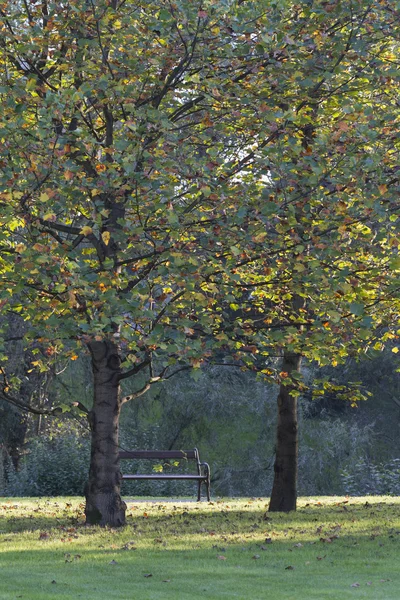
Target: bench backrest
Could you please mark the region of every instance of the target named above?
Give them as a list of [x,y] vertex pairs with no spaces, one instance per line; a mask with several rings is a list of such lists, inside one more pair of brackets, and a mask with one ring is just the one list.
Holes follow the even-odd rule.
[[199,457],[197,449],[195,449],[188,451],[179,451],[175,450],[165,451],[141,450],[127,451],[123,451],[119,452],[119,458],[122,459],[167,459],[165,460],[174,459],[179,459],[194,460],[199,461]]

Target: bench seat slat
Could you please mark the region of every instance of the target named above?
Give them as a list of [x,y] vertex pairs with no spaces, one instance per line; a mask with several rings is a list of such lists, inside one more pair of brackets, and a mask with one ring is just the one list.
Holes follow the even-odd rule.
[[169,479],[178,480],[191,480],[202,481],[200,480],[206,481],[208,476],[187,474],[188,475],[164,474],[156,474],[129,474],[121,476],[125,480],[147,479],[158,480],[156,479],[165,480]]

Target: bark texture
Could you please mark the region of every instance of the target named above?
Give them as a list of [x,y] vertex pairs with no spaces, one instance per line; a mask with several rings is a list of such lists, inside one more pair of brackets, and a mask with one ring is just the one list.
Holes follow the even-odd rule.
[[85,490],[86,500],[85,516],[87,524],[117,527],[125,524],[125,517],[126,505],[122,500],[120,494],[121,475],[118,455],[119,449],[118,444],[119,420],[121,405],[119,390],[120,360],[118,349],[116,345],[108,341],[92,342],[89,346],[92,357],[92,364],[94,380],[94,396],[93,407],[88,416],[91,429],[91,455],[89,477]]
[[[289,394],[294,387],[281,383],[278,398],[278,414],[276,448],[276,452],[274,468],[274,480],[269,507],[269,511],[277,511],[288,512],[296,509],[297,493],[298,447],[297,398]],[[282,371],[287,372],[289,376],[294,371],[299,371],[301,366],[301,355],[285,353],[282,365]]]

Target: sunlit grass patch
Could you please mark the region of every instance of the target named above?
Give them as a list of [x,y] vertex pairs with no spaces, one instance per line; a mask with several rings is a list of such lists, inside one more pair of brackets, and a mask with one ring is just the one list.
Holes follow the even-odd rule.
[[301,498],[297,513],[266,513],[266,499],[223,499],[210,503],[161,499],[128,501],[127,524],[122,530],[83,526],[83,504],[81,499],[52,498],[48,499],[1,499],[0,504],[0,599],[25,598],[29,600],[63,598],[96,598],[141,599],[220,598],[296,600],[311,599],[365,598],[391,600],[399,599],[398,555],[400,548],[400,499],[384,497],[352,498]]

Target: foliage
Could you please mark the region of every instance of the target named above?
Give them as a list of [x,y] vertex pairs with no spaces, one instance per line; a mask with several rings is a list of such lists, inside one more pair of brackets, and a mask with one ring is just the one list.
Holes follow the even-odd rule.
[[0,541],[2,549],[2,582],[0,595],[2,599],[23,595],[33,600],[51,600],[61,593],[66,600],[72,600],[82,595],[89,600],[97,600],[100,594],[110,598],[140,597],[145,600],[187,598],[213,600],[229,597],[241,600],[265,597],[265,591],[278,600],[293,596],[300,600],[323,597],[328,600],[349,599],[356,595],[367,599],[394,600],[398,597],[399,578],[397,574],[400,508],[397,498],[367,497],[354,499],[313,497],[299,499],[300,510],[295,513],[273,515],[267,522],[263,519],[265,500],[225,498],[211,504],[187,502],[176,504],[163,501],[129,503],[127,526],[119,530],[82,526],[82,505],[79,499],[62,498],[34,500],[5,499],[1,504],[2,522]]
[[[335,494],[344,493],[348,491],[344,486],[341,474],[344,470],[353,473],[354,466],[359,461],[365,459],[374,447],[375,437],[373,431],[373,424],[364,425],[358,422],[355,414],[350,415],[346,418],[339,419],[322,413],[318,419],[306,419],[302,409],[300,413],[299,468],[299,494]],[[361,495],[372,493],[379,493],[360,486]]]
[[89,443],[75,437],[62,436],[52,440],[37,440],[30,443],[27,455],[23,458],[21,468],[16,472],[10,464],[6,488],[1,492],[5,495],[14,496],[26,496],[30,495],[41,496],[54,496],[62,494],[69,495],[82,495],[87,476],[89,453]]
[[396,496],[400,495],[400,459],[396,458],[385,464],[377,464],[365,459],[359,461],[348,470],[342,472],[343,487],[346,493],[350,495],[357,496],[368,494],[383,494],[392,496]]
[[397,230],[398,72],[392,60],[398,45],[398,11],[388,3],[324,3],[278,6],[274,2],[218,3],[207,1],[199,8],[191,2],[141,2],[133,13],[129,3],[105,2],[89,5],[25,5],[9,1],[2,10],[0,59],[4,65],[1,93],[3,163],[0,182],[3,206],[1,303],[4,310],[17,311],[32,323],[26,343],[39,339],[45,348],[31,364],[40,371],[61,354],[73,359],[92,340],[112,339],[121,343],[123,364],[131,374],[148,367],[151,358],[159,373],[149,369],[148,384],[182,362],[197,369],[216,350],[235,352],[235,359],[251,366],[256,352],[261,352],[264,374],[278,380],[286,377],[265,361],[286,349],[322,363],[337,362],[371,344],[394,314],[398,283]]

